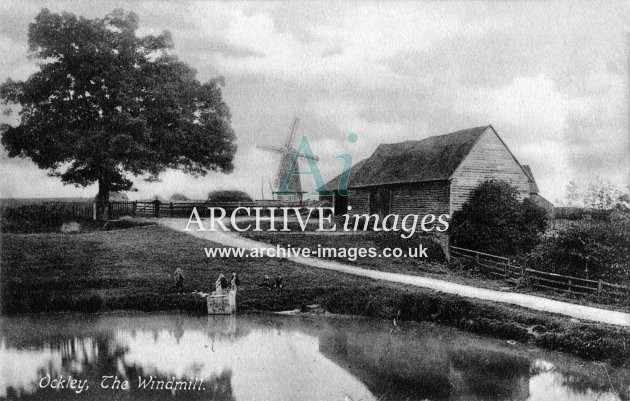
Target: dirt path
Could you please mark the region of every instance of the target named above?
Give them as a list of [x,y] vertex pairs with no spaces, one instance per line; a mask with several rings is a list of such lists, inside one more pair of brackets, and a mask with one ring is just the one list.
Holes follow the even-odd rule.
[[[614,311],[554,300],[538,296],[480,288],[436,279],[418,276],[372,270],[321,259],[296,257],[288,257],[287,259],[297,263],[318,268],[338,271],[344,273],[380,280],[428,288],[447,293],[465,297],[506,303],[546,312],[556,313],[580,319],[623,326],[630,326],[630,313]],[[191,225],[191,231],[186,231],[187,234],[202,238],[226,246],[249,249],[256,248],[275,248],[275,246],[243,238],[232,232],[222,232],[196,231],[196,225]],[[175,230],[182,231],[188,220],[184,219],[159,219],[157,223]]]

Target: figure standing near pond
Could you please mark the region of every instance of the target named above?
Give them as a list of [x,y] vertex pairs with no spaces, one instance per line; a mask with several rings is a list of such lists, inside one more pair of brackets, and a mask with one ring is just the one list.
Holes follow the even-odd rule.
[[215,291],[218,295],[222,290],[227,289],[229,288],[229,284],[224,274],[222,273],[221,272],[218,278],[215,282]]
[[221,290],[221,279],[223,276],[223,274],[221,272],[218,278],[215,282],[215,292],[218,294],[220,294]]
[[154,214],[155,218],[158,218],[160,213],[160,205],[161,203],[157,196],[152,203],[153,203],[154,210]]
[[275,278],[274,283],[274,288],[276,288],[280,290],[283,290],[284,286],[284,280],[282,276],[279,276]]
[[184,281],[184,277],[182,269],[179,267],[177,267],[174,273],[174,277],[176,290],[180,293],[180,294],[184,292],[184,287],[183,283]]
[[263,280],[259,285],[260,287],[267,288],[270,292],[271,288],[272,290],[273,284],[269,276],[267,275],[265,275]]
[[231,288],[232,290],[236,290],[239,285],[240,287],[240,280],[237,274],[238,273],[233,272],[232,275],[231,283]]
[[224,290],[225,290],[229,289],[230,285],[225,275],[222,274],[224,273],[221,273],[220,278],[221,289]]

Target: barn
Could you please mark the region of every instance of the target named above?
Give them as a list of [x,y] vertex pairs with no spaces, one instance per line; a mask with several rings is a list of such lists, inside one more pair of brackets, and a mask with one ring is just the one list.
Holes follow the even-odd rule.
[[352,206],[352,214],[410,214],[451,214],[462,207],[475,187],[484,181],[493,179],[506,181],[518,189],[521,198],[529,197],[547,209],[554,206],[538,194],[538,187],[529,166],[521,165],[492,126],[483,126],[427,138],[422,140],[380,145],[372,155],[353,166],[350,174],[348,188],[355,193],[349,197],[339,195],[338,187],[340,175],[326,185],[334,193],[332,201],[337,215],[346,213],[348,206]]

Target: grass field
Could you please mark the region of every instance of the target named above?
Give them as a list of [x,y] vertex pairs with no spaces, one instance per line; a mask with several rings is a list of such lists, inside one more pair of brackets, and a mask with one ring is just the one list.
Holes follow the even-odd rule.
[[[291,262],[271,259],[264,261],[242,258],[207,259],[202,247],[213,246],[202,240],[158,226],[150,226],[124,230],[98,231],[81,234],[2,234],[2,312],[9,313],[48,310],[100,310],[123,309],[156,310],[180,309],[197,310],[201,304],[193,297],[176,294],[172,275],[177,265],[184,270],[186,291],[212,291],[219,273],[239,272],[242,283],[240,294],[246,294],[247,298],[239,297],[239,307],[243,310],[265,309],[280,310],[313,302],[315,293],[335,288],[342,289],[367,283],[369,280],[338,274],[323,274],[298,267]],[[284,277],[287,289],[281,291],[269,291],[258,286],[265,274]]]
[[[172,274],[177,265],[184,269],[186,290],[211,291],[219,273],[239,272],[242,283],[238,292],[238,307],[240,312],[289,310],[317,302],[332,312],[401,320],[430,321],[496,337],[532,343],[544,348],[560,350],[592,359],[607,360],[622,364],[630,362],[630,331],[621,328],[573,321],[566,318],[506,305],[466,299],[429,290],[390,283],[383,283],[364,278],[306,267],[284,259],[222,258],[207,259],[203,247],[215,246],[210,242],[157,226],[148,226],[128,229],[71,234],[1,234],[0,308],[3,314],[69,311],[95,312],[108,310],[129,309],[146,311],[177,310],[202,313],[206,310],[204,300],[189,293],[182,295],[176,294]],[[286,286],[284,290],[268,290],[258,286],[266,273],[272,277],[283,276]]]

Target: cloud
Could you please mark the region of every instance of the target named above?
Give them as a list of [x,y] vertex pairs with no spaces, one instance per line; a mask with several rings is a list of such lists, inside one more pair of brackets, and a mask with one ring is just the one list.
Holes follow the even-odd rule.
[[628,138],[627,123],[620,122],[623,118],[617,110],[608,110],[611,92],[596,96],[572,97],[560,91],[554,81],[543,75],[533,77],[517,77],[509,84],[500,88],[461,89],[458,95],[457,112],[479,116],[491,122],[520,161],[525,164],[532,164],[542,192],[554,199],[562,199],[564,186],[557,184],[577,180],[594,179],[598,176],[607,176],[620,187],[628,180]]
[[[521,162],[531,165],[544,194],[551,199],[562,198],[561,190],[569,179],[605,176],[620,184],[628,181],[628,70],[627,65],[628,5],[616,2],[598,4],[566,2],[498,2],[472,3],[444,2],[387,3],[331,2],[294,3],[194,2],[86,2],[74,1],[26,2],[20,7],[10,2],[0,4],[0,49],[3,53],[0,81],[9,76],[23,78],[33,71],[33,64],[26,59],[26,28],[43,5],[55,11],[66,10],[97,18],[120,6],[138,12],[142,34],[156,34],[167,28],[174,35],[176,55],[196,68],[202,81],[221,75],[225,77],[224,97],[231,109],[239,146],[233,175],[210,174],[197,180],[177,172],[168,172],[161,183],[138,182],[137,198],[181,192],[196,198],[215,188],[241,188],[256,196],[262,183],[274,179],[276,158],[255,148],[257,144],[282,144],[294,116],[301,117],[298,133],[309,137],[326,179],[339,173],[339,153],[351,153],[355,161],[368,156],[381,143],[417,139],[479,125],[492,124]],[[41,183],[51,192],[68,190],[26,161],[1,161],[4,165],[13,166],[11,177],[1,178],[0,191],[17,196],[36,191],[19,184],[21,178]],[[360,141],[352,146],[346,140],[348,132],[358,132]]]

